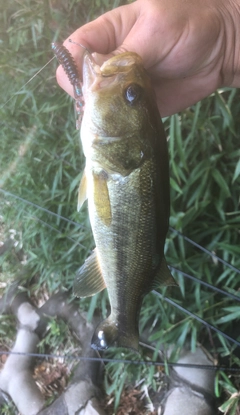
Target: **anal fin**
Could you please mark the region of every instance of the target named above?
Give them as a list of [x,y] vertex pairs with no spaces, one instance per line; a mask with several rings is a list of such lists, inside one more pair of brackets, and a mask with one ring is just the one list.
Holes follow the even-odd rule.
[[92,253],[86,260],[82,266],[78,271],[74,281],[73,288],[74,294],[79,297],[85,297],[92,296],[106,288],[105,282],[103,278],[100,266],[97,255],[97,250],[95,249]]

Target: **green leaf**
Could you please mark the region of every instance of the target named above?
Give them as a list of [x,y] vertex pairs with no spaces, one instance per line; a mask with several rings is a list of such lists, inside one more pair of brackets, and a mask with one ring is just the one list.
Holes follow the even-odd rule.
[[217,244],[218,248],[219,248],[234,255],[234,254],[239,255],[240,255],[240,245],[238,246],[228,244],[226,243],[220,242]]
[[239,159],[235,169],[232,181],[233,184],[240,175],[240,159]]
[[224,123],[223,126],[224,128],[228,127],[234,134],[234,129],[233,124],[234,126],[233,118],[228,106],[224,100],[223,96],[217,91],[215,92],[216,100],[216,101],[220,110],[222,114]]
[[234,415],[236,414],[236,410],[239,402],[239,398],[237,397],[231,397],[223,404],[219,407],[219,410],[225,414]]
[[216,182],[223,191],[226,197],[231,197],[231,193],[230,193],[228,185],[224,178],[219,170],[215,169],[214,168],[211,172]]
[[233,306],[231,307],[227,307],[223,308],[223,311],[227,312],[228,314],[222,317],[217,320],[216,319],[216,324],[221,324],[232,321],[239,320],[240,320],[240,306]]
[[170,178],[170,186],[179,193],[181,194],[183,193],[181,189],[174,179],[172,178]]
[[222,324],[227,322],[234,321],[237,319],[239,320],[240,318],[240,312],[238,311],[239,312],[229,314],[226,316],[219,318],[221,319],[216,320],[216,324]]

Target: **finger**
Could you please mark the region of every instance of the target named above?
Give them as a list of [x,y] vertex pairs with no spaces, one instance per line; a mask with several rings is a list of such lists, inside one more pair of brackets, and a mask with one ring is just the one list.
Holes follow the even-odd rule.
[[[120,46],[130,31],[137,18],[137,13],[136,2],[125,6],[122,6],[104,14],[97,19],[83,26],[74,32],[69,38],[65,40],[64,45],[71,53],[78,67],[80,79],[82,75],[81,71],[84,48],[69,42],[69,39],[84,46],[92,52],[97,52],[96,60],[102,61],[107,59],[109,54]],[[68,93],[73,96],[73,88],[68,79],[61,65],[57,70],[56,74],[59,85]],[[97,54],[107,55],[105,59]]]
[[204,71],[194,76],[183,79],[167,79],[165,78],[158,81],[158,83],[153,84],[155,91],[158,106],[161,116],[164,117],[180,112],[196,103],[209,95],[222,85],[221,71],[216,69],[206,68]]

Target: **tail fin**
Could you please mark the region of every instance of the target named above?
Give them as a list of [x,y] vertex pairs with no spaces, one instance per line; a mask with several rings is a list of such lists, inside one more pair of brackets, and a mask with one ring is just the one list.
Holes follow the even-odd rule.
[[138,352],[138,347],[139,337],[137,329],[127,331],[125,327],[121,327],[121,325],[113,320],[110,316],[98,325],[92,338],[91,347],[95,350],[106,350],[110,347],[125,347],[133,350]]

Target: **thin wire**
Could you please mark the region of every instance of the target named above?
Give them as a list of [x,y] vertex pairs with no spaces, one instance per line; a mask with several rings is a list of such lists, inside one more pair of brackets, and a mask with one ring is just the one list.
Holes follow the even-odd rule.
[[[25,203],[35,207],[38,209],[50,214],[76,226],[82,229],[86,228],[85,226],[80,224],[65,217],[40,206],[23,198],[5,190],[0,187],[0,192],[15,198],[24,202]],[[210,284],[180,270],[170,265],[170,269],[171,269],[182,274],[183,276],[193,280],[213,290],[231,298],[239,302],[240,302],[240,297],[236,296]],[[206,252],[206,253],[210,255],[214,255],[211,252],[201,246],[185,236],[178,231],[171,227],[170,226],[170,230],[176,232],[185,239],[192,244],[195,245]],[[40,219],[35,218],[44,225],[60,233],[59,231],[50,225]],[[240,272],[237,268],[234,267],[230,264],[223,260],[224,264],[229,267],[233,268]],[[80,244],[78,245],[83,246],[73,239],[69,237],[66,237],[75,243]],[[216,257],[220,260],[222,258]],[[31,214],[28,215],[32,216]]]
[[[62,232],[51,225],[42,220],[26,211],[26,212],[32,219],[37,221],[43,225],[44,226],[45,226],[61,235],[62,235]],[[65,239],[67,239],[74,243],[74,245],[77,245],[86,250],[87,250],[86,246],[85,246],[76,240],[66,235],[63,235],[65,236],[61,236]]]
[[90,50],[85,46],[80,43],[78,43],[72,40],[73,39],[69,39],[67,40],[71,43],[79,46],[86,50],[89,54],[91,54]]
[[207,322],[195,314],[186,309],[169,298],[164,296],[158,292],[154,290],[152,292],[163,300],[164,300],[175,307],[176,308],[192,317],[206,326],[216,332],[220,334],[227,339],[238,346],[240,346],[240,342],[223,332],[222,331],[211,324]]
[[[44,211],[67,222],[84,229],[86,228],[85,226],[78,223],[63,216],[53,212],[36,204],[25,199],[12,193],[1,188],[0,187],[0,192],[20,200],[25,203],[35,207],[40,210]],[[196,246],[203,251],[209,255],[216,258],[225,265],[240,274],[240,270],[233,266],[231,264],[212,253],[208,250],[195,242],[178,231],[171,227],[169,227],[170,230],[178,234],[185,239],[190,243],[195,246]],[[228,293],[227,295],[232,296],[239,301],[238,297],[233,295],[233,294]],[[207,283],[200,282],[202,280],[198,280],[202,285],[207,285]],[[189,274],[186,274],[181,271],[186,277]],[[223,290],[222,293],[226,293]],[[216,287],[211,286],[215,289]],[[221,289],[216,289],[217,291]],[[191,278],[194,279],[194,277]]]
[[207,249],[203,247],[186,236],[179,231],[171,227],[169,227],[170,230],[177,234],[190,243],[198,248],[212,257],[217,259],[217,260],[230,268],[236,272],[240,274],[240,270],[223,259],[218,256]]
[[174,367],[182,367],[195,369],[218,370],[226,371],[226,370],[239,372],[240,368],[227,367],[223,366],[211,365],[207,365],[191,364],[165,361],[165,362],[156,361],[148,360],[150,361],[141,360],[121,359],[117,359],[101,357],[78,356],[70,355],[60,355],[54,354],[34,353],[16,352],[8,351],[0,351],[0,355],[12,355],[25,356],[39,358],[50,358],[66,360],[87,361],[113,363],[122,364],[120,363],[127,364],[143,365],[152,366],[159,366],[163,367],[167,366]]
[[33,80],[41,71],[55,59],[55,56],[49,60],[41,69],[40,67],[40,70],[35,73],[24,85],[9,98],[5,103],[1,105],[0,109],[1,109],[9,103],[7,102],[10,102],[13,98],[15,96],[20,92],[21,92],[21,90]]
[[186,277],[194,281],[211,289],[231,298],[240,302],[240,296],[237,296],[224,290],[223,290],[208,283],[182,271],[172,266],[169,266],[170,269],[180,273],[181,274],[185,277]]
[[63,216],[38,205],[23,198],[12,193],[1,188],[0,187],[0,192],[20,200],[25,203],[35,207],[38,209],[50,214],[56,217],[60,218],[65,221],[74,225],[82,229],[86,229],[86,227],[85,226],[78,223]]

